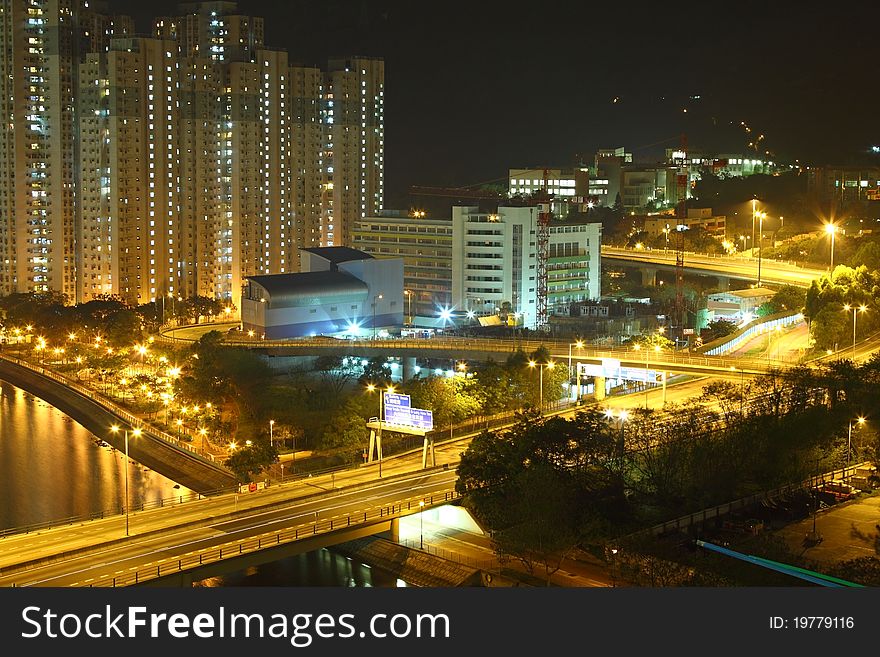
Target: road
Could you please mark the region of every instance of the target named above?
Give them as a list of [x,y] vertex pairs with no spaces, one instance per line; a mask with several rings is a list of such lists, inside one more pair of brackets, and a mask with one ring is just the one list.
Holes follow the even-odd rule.
[[773,331],[769,336],[769,350],[767,333],[756,336],[742,345],[733,354],[749,358],[758,358],[770,356],[774,360],[792,363],[800,360],[808,349],[810,340],[809,329],[804,321],[781,331],[777,334]]
[[[709,275],[718,275],[740,277],[748,280],[757,278],[757,259],[745,259],[734,256],[715,256],[686,252],[684,256],[685,268],[692,270],[696,269]],[[768,260],[761,260],[762,284],[790,284],[807,288],[811,282],[825,274],[825,270],[803,268],[791,263]],[[602,246],[601,253],[603,260],[620,260],[675,267],[676,255],[673,250],[663,251]]]
[[[0,585],[35,586],[73,586],[108,585],[114,577],[122,579],[135,571],[152,574],[155,569],[182,559],[197,563],[199,554],[215,554],[219,548],[237,556],[240,543],[262,537],[266,544],[276,545],[275,538],[279,532],[302,530],[304,536],[311,536],[316,523],[318,532],[328,529],[329,520],[338,520],[337,527],[348,526],[340,521],[352,517],[357,521],[366,513],[373,517],[390,506],[431,499],[431,495],[444,494],[454,487],[455,471],[439,469],[371,483],[368,487],[329,492],[316,498],[298,499],[294,497],[280,504],[266,505],[268,497],[262,499],[264,508],[258,507],[247,513],[227,506],[226,511],[192,520],[197,503],[180,507],[182,514],[168,514],[163,518],[166,531],[143,533],[145,523],[140,523],[140,534],[79,555],[58,561],[52,560],[25,570],[0,576]],[[35,550],[21,547],[20,540],[16,555],[19,560]],[[9,549],[4,542],[4,561],[9,562]],[[52,543],[50,552],[58,552],[59,545]],[[39,542],[39,547],[46,548],[46,540]]]
[[[478,564],[487,569],[498,570],[501,565],[493,548],[491,538],[484,534],[457,528],[453,528],[433,522],[426,518],[421,521],[417,520],[418,516],[411,516],[401,521],[401,534],[407,533],[411,538],[405,543],[410,547],[418,547],[423,544],[425,550],[438,556],[467,564]],[[584,553],[578,558],[564,558],[559,570],[551,576],[551,584],[560,586],[579,587],[609,587],[615,585],[607,565],[594,558],[589,558]],[[505,565],[506,568],[526,572],[524,567],[515,560]],[[540,576],[540,566],[534,575]]]

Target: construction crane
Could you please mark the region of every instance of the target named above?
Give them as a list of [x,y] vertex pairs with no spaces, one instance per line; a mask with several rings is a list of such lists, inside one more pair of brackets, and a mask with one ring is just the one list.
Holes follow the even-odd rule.
[[542,330],[549,328],[548,317],[548,284],[547,265],[549,258],[549,247],[550,225],[552,218],[552,196],[549,192],[548,169],[543,170],[543,188],[532,195],[532,201],[537,204],[539,209],[537,231],[537,284],[536,307],[536,328]]

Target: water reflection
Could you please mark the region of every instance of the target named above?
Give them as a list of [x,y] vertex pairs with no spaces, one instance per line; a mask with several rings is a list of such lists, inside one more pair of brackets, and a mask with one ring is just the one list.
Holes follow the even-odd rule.
[[[99,444],[96,438],[83,427],[47,403],[5,382],[0,381],[0,529],[15,527],[107,512],[120,513],[124,501],[125,453]],[[129,476],[130,496],[132,508],[189,493],[188,489],[132,460]]]
[[321,549],[316,551],[245,569],[219,577],[213,577],[194,583],[196,587],[239,586],[329,586],[352,587],[386,587],[407,586],[404,582],[391,574],[351,560],[327,549]]

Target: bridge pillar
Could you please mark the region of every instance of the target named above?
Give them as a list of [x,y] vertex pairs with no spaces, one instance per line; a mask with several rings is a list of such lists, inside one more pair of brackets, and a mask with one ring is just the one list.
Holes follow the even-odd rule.
[[718,283],[718,289],[721,291],[728,291],[730,288],[730,277],[726,276],[716,276]]
[[416,367],[416,357],[402,357],[402,363],[403,381],[407,381],[411,380],[416,373],[415,369]]
[[390,535],[390,540],[395,543],[399,543],[400,539],[400,530],[399,525],[400,519],[396,517],[391,520],[389,533]]
[[424,440],[422,458],[422,468],[424,469],[428,467],[428,458],[430,454],[431,466],[436,466],[436,459],[434,445],[434,440],[425,435]]
[[594,396],[596,401],[601,401],[605,399],[606,393],[606,377],[596,376],[594,378]]
[[641,273],[642,285],[647,286],[652,286],[656,285],[656,279],[657,269],[648,268],[643,266],[639,268]]

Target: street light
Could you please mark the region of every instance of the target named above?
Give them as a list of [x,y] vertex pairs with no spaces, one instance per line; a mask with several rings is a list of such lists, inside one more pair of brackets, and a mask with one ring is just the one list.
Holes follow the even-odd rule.
[[[129,461],[128,436],[127,428],[124,432],[125,457],[126,461],[125,468],[125,535],[129,537]],[[132,430],[132,435],[137,438],[141,435],[142,431],[138,426]],[[116,434],[121,428],[117,425],[112,425],[110,429],[112,433]]]
[[404,290],[404,293],[407,298],[408,308],[409,325],[413,323],[412,314],[412,300],[413,292],[410,290]]
[[830,273],[833,274],[834,260],[834,243],[835,233],[837,232],[837,228],[836,224],[832,223],[825,224],[825,232],[830,235],[831,239],[830,252]]
[[628,411],[622,408],[616,416],[615,415],[614,410],[609,408],[604,411],[605,417],[609,420],[618,420],[620,425],[620,431],[619,448],[620,458],[622,459],[625,449],[625,444],[624,427],[629,415]]
[[378,294],[373,297],[372,312],[373,310],[373,340],[377,339],[376,338],[376,309],[377,301],[384,298],[382,294]]
[[423,514],[425,503],[422,499],[419,503],[420,511],[419,515],[420,519],[420,549],[424,549],[423,540]]
[[[584,345],[584,340],[578,340],[574,343],[569,344],[568,371],[569,378],[569,382],[571,381],[572,373],[572,347],[575,347],[579,350],[583,349]],[[580,397],[580,382],[578,376],[577,387],[578,393],[578,397]]]
[[[849,420],[848,434],[847,453],[846,462],[847,468],[850,464],[851,452],[851,443],[853,419]],[[861,416],[855,419],[859,426],[863,425],[867,419]]]
[[761,287],[761,263],[762,257],[763,235],[763,219],[767,216],[765,212],[759,212],[757,215],[759,219],[759,240],[758,255],[757,278],[757,287]]
[[844,311],[848,311],[852,308],[853,316],[853,345],[852,343],[853,354],[852,359],[855,364],[856,354],[856,322],[857,312],[863,312],[867,311],[868,307],[864,304],[857,307],[855,305],[851,306],[848,303],[843,306]]
[[543,404],[543,372],[545,368],[549,369],[553,369],[556,364],[552,361],[539,364],[532,360],[528,364],[530,368],[534,368],[537,364],[539,368],[540,377],[539,375],[539,406],[541,415],[543,416],[544,409]]
[[380,411],[378,420],[379,426],[377,437],[377,452],[379,468],[379,477],[382,478],[382,452],[381,443],[382,429],[384,421],[384,396],[385,392],[393,394],[395,392],[395,388],[391,386],[384,390],[371,383],[367,385],[367,391],[371,393],[377,390],[379,391]]
[[269,423],[270,431],[270,446],[274,445],[273,435],[274,419],[270,419]]

